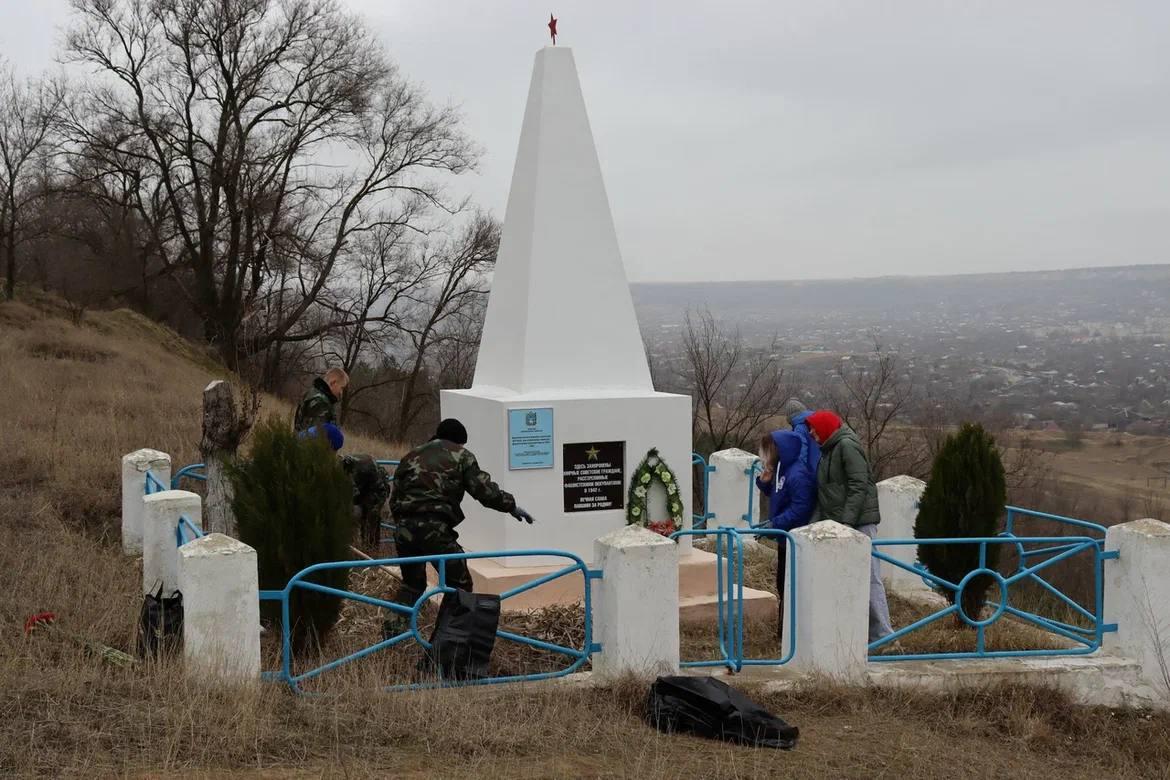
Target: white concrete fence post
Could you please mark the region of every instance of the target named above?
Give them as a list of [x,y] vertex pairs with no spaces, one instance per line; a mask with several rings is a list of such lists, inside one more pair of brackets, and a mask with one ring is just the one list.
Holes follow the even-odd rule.
[[241,681],[259,680],[261,668],[260,624],[257,554],[253,548],[223,534],[213,533],[182,546],[178,552],[178,584],[183,596],[184,617],[183,630],[184,654],[188,669],[215,674]]
[[[743,517],[748,507],[749,490],[748,486],[752,478],[747,472],[758,458],[755,454],[739,449],[734,448],[713,453],[708,462],[715,470],[710,474],[709,487],[708,511],[714,515],[708,522],[708,528],[729,527],[746,528],[750,523],[744,521]],[[758,500],[752,508],[758,510]]]
[[169,488],[171,476],[171,457],[166,453],[151,449],[140,449],[122,457],[122,550],[127,555],[141,553],[143,549],[143,512],[147,470],[151,471],[165,488]]
[[167,490],[144,497],[143,537],[143,593],[148,594],[157,592],[161,584],[163,596],[169,596],[178,586],[178,542],[176,531],[181,516],[185,516],[198,528],[202,529],[202,498],[197,494],[180,490]]
[[1106,532],[1105,551],[1118,551],[1118,558],[1104,561],[1103,619],[1106,624],[1116,624],[1117,631],[1103,634],[1103,650],[1135,660],[1141,664],[1143,678],[1161,698],[1170,695],[1170,576],[1170,525],[1148,518],[1112,526]]
[[679,664],[679,547],[674,541],[639,526],[630,525],[595,540],[595,565],[603,571],[602,579],[593,581],[593,640],[601,644],[601,652],[593,656],[593,667],[598,678],[611,679],[627,674],[646,676],[678,672]]
[[[802,671],[823,674],[840,681],[855,682],[865,680],[868,651],[868,613],[871,542],[865,535],[834,521],[822,521],[798,529],[792,533],[797,549],[796,604],[797,622],[795,654],[789,666]],[[790,610],[784,612],[784,637],[792,636]],[[791,603],[791,578],[785,578],[785,604]]]
[[[915,537],[914,528],[920,500],[927,484],[918,478],[902,475],[889,478],[877,483],[881,521],[877,528],[877,539],[909,539]],[[930,589],[919,576],[884,561],[882,567],[883,577],[895,591],[929,591]],[[898,545],[881,548],[882,552],[910,566],[917,561],[918,545]]]

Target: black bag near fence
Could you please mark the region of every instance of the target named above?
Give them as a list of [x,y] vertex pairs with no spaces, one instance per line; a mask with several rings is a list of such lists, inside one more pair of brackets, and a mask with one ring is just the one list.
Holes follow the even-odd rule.
[[162,585],[160,584],[156,593],[145,595],[140,615],[137,643],[137,654],[139,658],[154,657],[173,654],[181,649],[183,630],[183,613],[182,594],[176,590],[168,597],[162,597]]
[[758,747],[790,749],[796,746],[799,730],[765,710],[739,691],[712,677],[662,676],[650,688],[647,719],[652,726],[665,733],[686,733]]
[[437,671],[444,680],[459,680],[478,679],[488,676],[490,657],[494,646],[500,613],[500,599],[498,595],[476,594],[460,590],[444,594],[430,640],[432,648],[419,663],[419,670],[433,674]]

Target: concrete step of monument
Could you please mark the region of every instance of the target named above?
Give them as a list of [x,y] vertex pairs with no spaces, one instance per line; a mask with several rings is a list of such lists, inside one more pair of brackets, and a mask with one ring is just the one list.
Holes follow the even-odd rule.
[[[718,565],[717,556],[710,552],[694,549],[681,558],[679,570],[679,586],[680,598],[685,600],[691,597],[702,597],[710,595],[714,597],[720,569]],[[724,578],[729,577],[725,567],[722,572]]]
[[909,688],[952,692],[956,690],[1008,683],[1056,687],[1066,691],[1080,702],[1110,706],[1149,706],[1156,702],[1158,695],[1143,682],[1140,663],[1128,658],[1099,652],[1091,654],[1072,656],[1036,656],[1028,657],[927,661],[915,660],[868,663],[868,676],[871,683],[879,686]]
[[[708,552],[693,550],[682,558],[679,569],[680,618],[686,622],[714,621],[717,610],[718,599],[716,594],[717,570],[716,556]],[[481,593],[500,594],[556,571],[561,566],[506,566],[492,559],[472,559],[469,563],[476,591]],[[582,576],[577,573],[556,579],[508,599],[504,605],[505,611],[523,611],[549,606],[575,603],[583,600]],[[745,619],[775,615],[776,597],[768,592],[744,587]],[[428,566],[428,579],[432,585],[437,582],[437,573]],[[386,566],[386,570],[397,578],[401,576],[397,567]],[[355,549],[357,556],[368,559],[367,555]]]
[[[692,595],[680,598],[680,621],[687,623],[714,623],[718,609],[718,600],[715,593],[700,595]],[[778,607],[776,596],[768,592],[745,587],[743,594],[743,607],[745,620],[753,620],[776,616]]]

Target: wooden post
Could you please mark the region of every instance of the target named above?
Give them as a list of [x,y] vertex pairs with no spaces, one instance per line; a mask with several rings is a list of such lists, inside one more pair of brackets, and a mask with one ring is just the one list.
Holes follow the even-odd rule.
[[233,388],[228,381],[217,380],[210,383],[203,392],[203,431],[200,449],[205,468],[207,491],[203,509],[206,533],[221,533],[234,538],[239,535],[232,509],[232,489],[224,464],[234,460],[243,437],[250,426],[250,421],[242,416],[235,401]]

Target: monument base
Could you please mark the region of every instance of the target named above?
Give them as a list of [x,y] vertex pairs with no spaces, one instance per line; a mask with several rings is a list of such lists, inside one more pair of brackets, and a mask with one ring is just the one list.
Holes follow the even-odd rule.
[[[679,600],[680,620],[690,623],[715,621],[719,602],[716,595],[717,569],[716,555],[709,552],[693,549],[679,560]],[[559,566],[504,566],[492,559],[473,559],[468,562],[477,593],[500,594],[558,570]],[[517,612],[582,602],[583,588],[581,575],[566,575],[508,599],[503,605],[506,612]],[[771,593],[744,587],[744,618],[761,618],[776,614],[778,599]],[[428,576],[433,585],[436,580],[435,571],[428,566]]]

